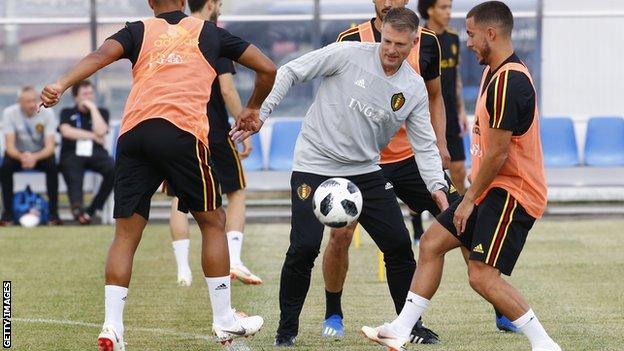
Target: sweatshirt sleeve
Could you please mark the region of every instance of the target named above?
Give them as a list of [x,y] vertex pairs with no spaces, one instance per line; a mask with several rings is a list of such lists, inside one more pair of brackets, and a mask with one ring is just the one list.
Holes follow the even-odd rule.
[[312,80],[319,77],[326,77],[340,74],[345,66],[348,59],[348,53],[353,47],[355,43],[334,43],[322,48],[311,52],[289,62],[283,66],[278,70],[275,82],[271,92],[262,105],[260,112],[260,117],[264,122],[284,98],[292,86]]

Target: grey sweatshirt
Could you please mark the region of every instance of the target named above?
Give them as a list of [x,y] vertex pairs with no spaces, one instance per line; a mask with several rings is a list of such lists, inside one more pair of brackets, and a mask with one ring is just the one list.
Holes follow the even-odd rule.
[[441,161],[429,115],[427,92],[423,79],[405,62],[393,76],[387,76],[382,68],[379,43],[342,42],[332,44],[304,55],[282,66],[278,71],[274,87],[262,106],[259,116],[264,122],[293,85],[323,77],[312,105],[308,110],[295,147],[293,170],[297,171],[330,176],[348,176],[369,173],[379,170],[379,151],[387,145],[403,123],[406,123],[408,136],[422,177],[430,192],[449,187],[444,179]]

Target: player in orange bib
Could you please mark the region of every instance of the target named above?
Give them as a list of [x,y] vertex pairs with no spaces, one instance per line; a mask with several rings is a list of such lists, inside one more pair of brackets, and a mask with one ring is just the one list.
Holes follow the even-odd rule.
[[542,155],[536,94],[532,78],[526,66],[514,53],[511,37],[514,17],[507,5],[498,1],[488,1],[473,8],[467,15],[468,47],[475,52],[480,63],[485,65],[476,111],[476,124],[473,130],[471,152],[473,165],[471,178],[472,184],[462,199],[457,201],[441,214],[422,237],[418,263],[403,310],[393,322],[375,328],[363,327],[362,331],[367,338],[396,350],[408,342],[412,326],[427,308],[441,281],[445,253],[461,246],[471,251],[468,269],[470,286],[512,321],[513,325],[526,335],[533,351],[562,351],[546,332],[522,294],[502,278],[501,274],[510,275],[522,250],[528,234],[536,219],[541,217],[545,209],[547,192]]
[[235,314],[231,307],[229,263],[227,240],[224,232],[225,214],[221,206],[219,187],[211,168],[208,147],[208,123],[206,109],[211,93],[211,86],[216,75],[214,66],[219,57],[228,57],[256,71],[256,85],[253,93],[241,116],[257,116],[262,102],[271,90],[276,70],[274,64],[255,47],[209,22],[184,15],[186,0],[147,0],[156,17],[127,24],[125,28],[106,40],[98,50],[90,54],[54,83],[46,86],[42,93],[43,104],[47,107],[57,104],[66,89],[118,59],[127,58],[133,63],[133,85],[126,104],[117,146],[115,177],[115,235],[108,254],[105,277],[105,322],[97,341],[100,351],[125,351],[123,336],[123,312],[131,276],[133,258],[148,220],[151,197],[165,179],[180,199],[180,208],[189,210],[199,225],[202,235],[202,266],[209,293],[213,315],[213,330],[220,342],[230,342],[233,338],[252,335],[262,327],[262,317]]

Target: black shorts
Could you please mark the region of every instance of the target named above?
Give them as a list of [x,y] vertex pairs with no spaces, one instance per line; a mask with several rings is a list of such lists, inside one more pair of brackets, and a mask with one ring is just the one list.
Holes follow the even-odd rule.
[[453,135],[451,136],[447,135],[446,137],[447,143],[447,147],[450,154],[451,160],[452,162],[459,161],[466,161],[463,138],[459,135]]
[[[221,141],[215,142],[209,141],[210,159],[213,170],[221,189],[221,194],[228,194],[246,187],[246,182],[242,166],[238,152],[235,145],[232,140],[228,138]],[[166,185],[165,188],[167,196],[176,196],[171,186]]]
[[180,199],[179,209],[183,211],[202,212],[215,210],[221,206],[221,199],[218,183],[210,166],[208,149],[193,135],[180,129],[165,119],[155,118],[143,122],[131,130],[123,134],[118,140],[115,170],[115,199],[114,218],[128,218],[135,212],[148,220],[151,197],[164,180]]
[[462,245],[470,251],[470,259],[483,262],[498,269],[505,275],[511,275],[513,269],[522,250],[529,232],[535,222],[535,218],[529,215],[518,201],[503,188],[492,188],[481,204],[475,207],[467,222],[465,232],[458,236],[453,221],[454,212],[461,202],[461,198],[451,204],[449,208],[437,217],[437,221],[461,241]]
[[[432,198],[430,193],[425,183],[420,174],[414,156],[405,160],[393,163],[383,164],[381,166],[384,175],[394,189],[395,194],[415,213],[420,213],[427,211],[435,216],[439,214],[440,210]],[[447,198],[449,203],[455,201],[459,195],[445,171],[445,178],[450,187],[447,193]]]
[[211,159],[217,179],[221,187],[222,193],[227,194],[245,188],[246,184],[244,173],[238,151],[233,141],[227,136],[221,141],[215,141],[209,140],[209,146]]

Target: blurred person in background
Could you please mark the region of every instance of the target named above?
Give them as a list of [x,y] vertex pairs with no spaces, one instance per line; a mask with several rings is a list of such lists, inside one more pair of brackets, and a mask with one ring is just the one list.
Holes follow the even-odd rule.
[[[60,168],[67,186],[67,191],[72,214],[75,220],[84,225],[90,224],[96,210],[102,209],[113,188],[114,176],[114,162],[112,158],[104,147],[106,134],[109,128],[109,110],[96,106],[95,90],[91,82],[86,79],[71,87],[72,95],[75,102],[75,107],[63,109],[60,114],[60,121],[59,130],[62,137],[60,163]],[[89,207],[85,209],[83,199],[83,181],[86,170],[94,171],[102,176],[101,184]]]
[[26,86],[20,89],[18,97],[18,103],[4,109],[2,119],[2,129],[5,140],[5,148],[4,157],[0,171],[0,181],[2,185],[2,196],[4,208],[0,222],[0,226],[10,225],[13,221],[13,199],[14,195],[13,182],[13,174],[25,170],[37,170],[45,173],[50,215],[49,225],[62,225],[58,212],[58,170],[55,157],[55,137],[57,125],[57,121],[51,109],[45,109],[37,113],[37,108],[39,101],[37,94],[33,87]]
[[418,10],[422,18],[426,20],[425,28],[429,29],[435,33],[440,44],[441,52],[441,83],[446,115],[446,135],[447,145],[451,159],[450,168],[451,178],[455,187],[460,194],[464,194],[466,189],[464,184],[466,176],[465,161],[466,157],[463,145],[463,136],[467,134],[469,127],[463,99],[463,86],[459,69],[460,60],[459,55],[459,48],[460,42],[458,33],[448,26],[451,18],[452,0],[418,0]]
[[[221,187],[221,192],[226,195],[228,202],[226,214],[226,233],[228,241],[231,277],[238,279],[244,283],[255,285],[262,284],[263,280],[251,272],[242,262],[241,255],[245,222],[245,190],[246,183],[241,161],[251,153],[251,139],[243,140],[243,150],[239,153],[234,143],[228,135],[230,128],[228,110],[232,116],[238,116],[242,110],[242,104],[234,83],[233,74],[236,74],[233,61],[225,57],[221,57],[217,60],[215,68],[217,76],[212,85],[211,96],[207,109],[210,128],[208,137],[210,154],[216,177]],[[192,282],[192,276],[188,258],[190,245],[188,220],[186,214],[178,210],[178,197],[173,197],[171,204],[170,227],[173,249],[177,265],[177,281],[180,286],[190,286]],[[188,0],[192,16],[216,23],[220,14],[222,0]],[[167,193],[171,196],[175,195],[171,187],[167,187]]]

